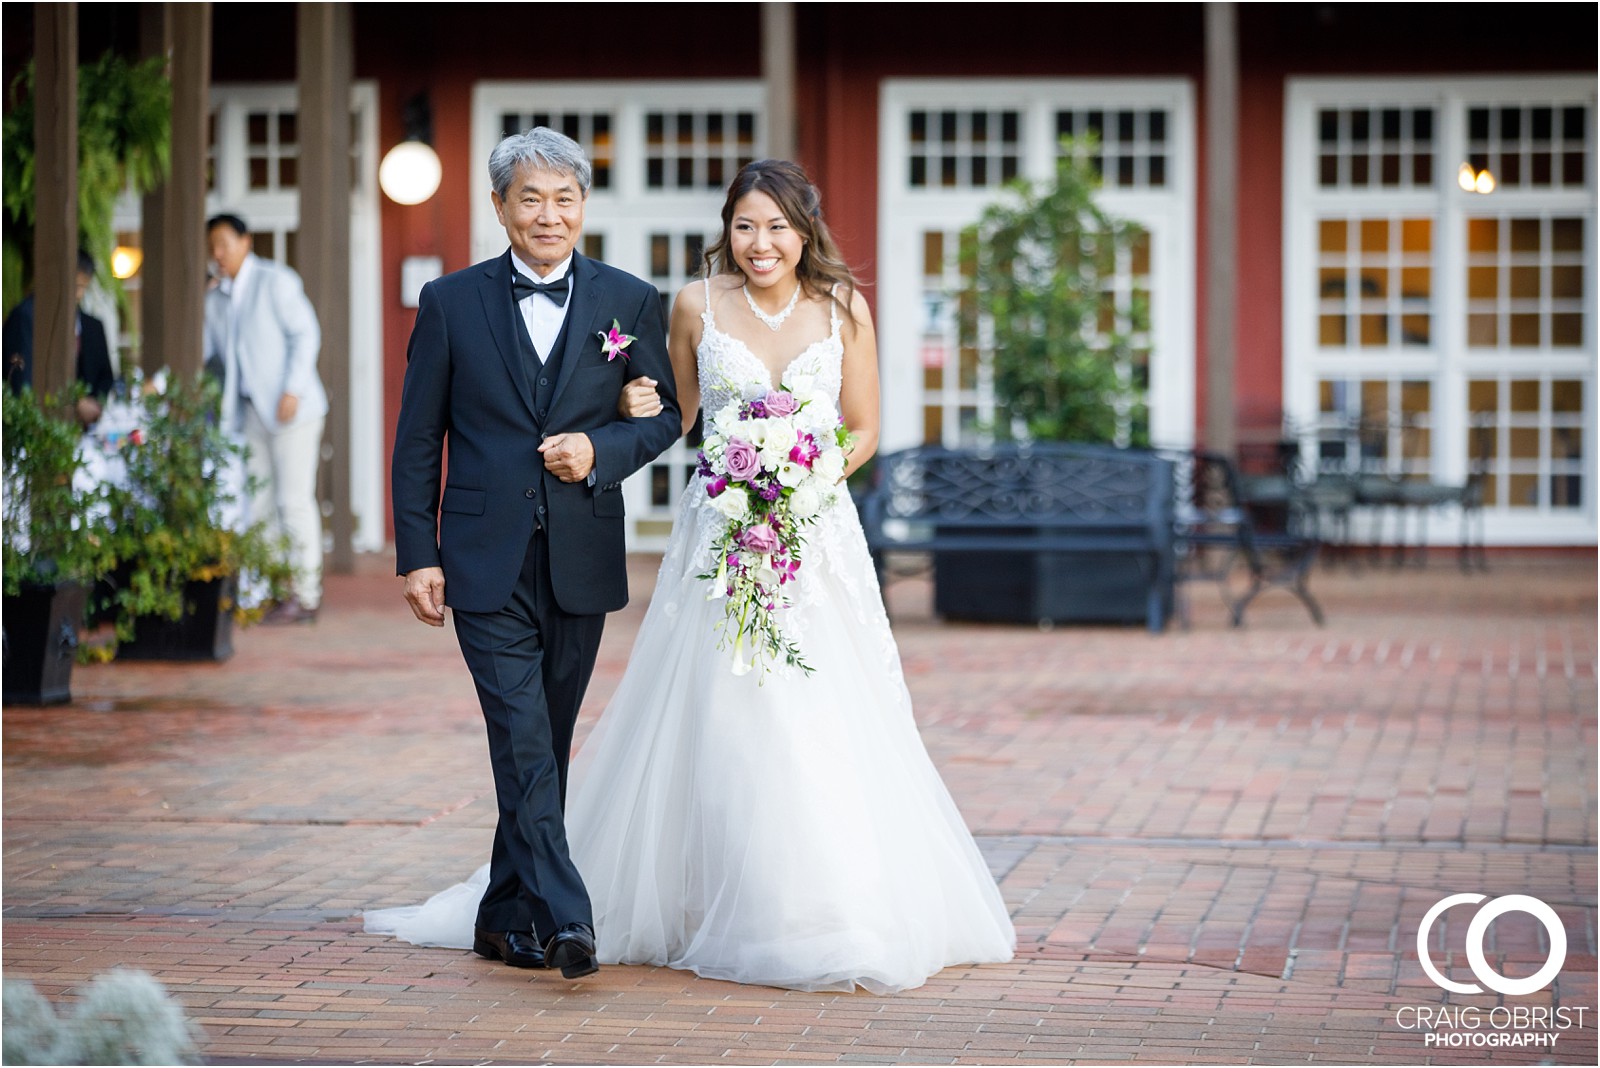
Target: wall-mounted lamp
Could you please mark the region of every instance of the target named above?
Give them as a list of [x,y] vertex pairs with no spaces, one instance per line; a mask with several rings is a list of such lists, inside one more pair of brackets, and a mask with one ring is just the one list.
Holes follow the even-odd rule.
[[1473,164],[1469,162],[1463,162],[1458,172],[1458,184],[1464,191],[1482,194],[1488,194],[1494,191],[1497,183],[1493,175],[1487,167],[1480,170],[1474,168]]
[[127,280],[136,275],[142,265],[143,253],[140,248],[132,246],[118,245],[114,250],[111,257],[111,269],[114,276],[120,280]]
[[381,161],[378,175],[381,188],[390,199],[402,205],[413,205],[425,202],[438,190],[442,176],[442,168],[438,155],[431,146],[431,112],[425,94],[418,94],[406,103],[403,112],[405,139],[390,150]]

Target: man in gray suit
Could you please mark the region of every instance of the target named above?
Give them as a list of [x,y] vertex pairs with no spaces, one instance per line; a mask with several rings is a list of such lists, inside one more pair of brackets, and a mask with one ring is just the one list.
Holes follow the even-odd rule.
[[208,245],[221,281],[206,296],[205,352],[208,364],[223,366],[222,427],[248,446],[247,472],[256,485],[249,498],[249,521],[267,521],[270,532],[287,536],[291,549],[294,596],[274,608],[265,621],[273,623],[314,622],[321,601],[323,540],[316,479],[328,400],[316,368],[320,345],[320,327],[299,276],[290,268],[255,256],[247,224],[237,216],[223,214],[207,220]]

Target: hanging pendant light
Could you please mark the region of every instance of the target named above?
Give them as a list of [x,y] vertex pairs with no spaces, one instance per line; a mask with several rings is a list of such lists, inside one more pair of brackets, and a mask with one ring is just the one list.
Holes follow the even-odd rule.
[[405,140],[391,148],[380,163],[378,176],[380,187],[391,200],[402,205],[417,205],[430,199],[438,189],[442,178],[442,165],[436,152],[431,146],[431,112],[425,95],[417,94],[404,107]]

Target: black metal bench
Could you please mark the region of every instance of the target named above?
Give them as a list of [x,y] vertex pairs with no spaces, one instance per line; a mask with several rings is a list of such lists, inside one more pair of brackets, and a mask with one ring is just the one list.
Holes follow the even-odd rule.
[[[863,529],[881,581],[885,581],[885,554],[891,551],[931,552],[937,567],[960,563],[963,557],[983,564],[993,554],[1039,554],[1044,561],[1095,554],[1122,554],[1135,561],[1143,592],[1142,616],[1152,632],[1163,630],[1170,608],[1174,570],[1173,474],[1170,461],[1148,451],[1040,442],[1029,446],[1007,445],[960,450],[928,446],[878,456],[873,487],[861,502]],[[1042,609],[1037,617],[1048,620],[1053,613]]]

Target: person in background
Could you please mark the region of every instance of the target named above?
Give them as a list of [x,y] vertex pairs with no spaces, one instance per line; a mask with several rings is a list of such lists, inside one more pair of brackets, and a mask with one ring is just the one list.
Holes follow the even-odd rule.
[[[79,249],[76,275],[76,379],[86,387],[88,394],[77,401],[76,410],[79,421],[87,428],[100,419],[105,399],[116,384],[105,326],[101,320],[84,312],[81,305],[88,287],[95,275],[95,262],[86,250]],[[14,393],[32,385],[35,309],[34,296],[30,292],[5,319],[3,330],[4,367],[7,382]]]
[[314,622],[321,604],[323,537],[316,485],[323,429],[329,402],[316,368],[320,347],[320,326],[299,276],[290,268],[254,255],[248,226],[238,216],[222,214],[207,221],[208,247],[219,281],[205,297],[205,357],[208,365],[223,367],[222,427],[248,446],[247,472],[252,484],[248,503],[251,521],[265,520],[273,533],[286,536],[290,546],[294,593],[268,613],[265,623]]

